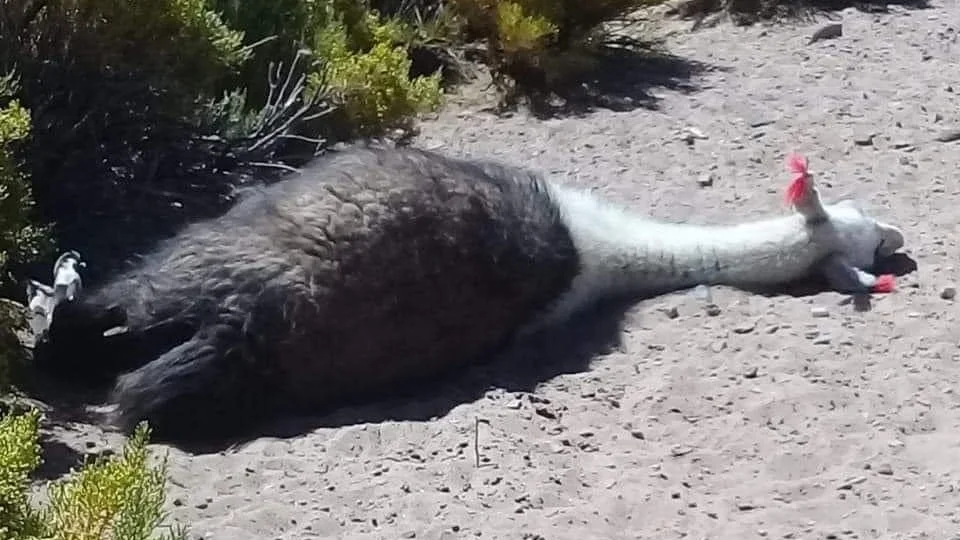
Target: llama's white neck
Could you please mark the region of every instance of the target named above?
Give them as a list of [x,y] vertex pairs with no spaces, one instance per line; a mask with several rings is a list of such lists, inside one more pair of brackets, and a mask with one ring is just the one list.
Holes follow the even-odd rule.
[[550,187],[581,256],[581,271],[569,292],[560,299],[547,319],[564,318],[587,303],[605,296],[624,293],[656,294],[703,284],[724,284],[736,286],[753,286],[774,284],[802,277],[817,260],[826,254],[826,246],[819,246],[801,215],[793,214],[733,225],[697,225],[661,222],[641,217],[612,206],[585,192],[555,185]]

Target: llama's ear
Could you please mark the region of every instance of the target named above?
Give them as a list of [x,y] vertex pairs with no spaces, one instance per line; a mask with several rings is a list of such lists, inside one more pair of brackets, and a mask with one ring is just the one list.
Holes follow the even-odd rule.
[[885,257],[891,256],[905,244],[905,239],[902,231],[898,227],[881,222],[877,222],[877,227],[880,233],[881,243],[877,250],[878,255]]

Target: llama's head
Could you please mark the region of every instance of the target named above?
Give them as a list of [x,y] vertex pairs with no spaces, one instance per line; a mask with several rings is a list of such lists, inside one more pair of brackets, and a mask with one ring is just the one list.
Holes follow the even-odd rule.
[[787,201],[799,214],[803,215],[811,226],[820,228],[835,239],[837,251],[843,253],[849,263],[857,268],[866,269],[872,268],[878,259],[891,256],[904,245],[904,237],[902,231],[897,227],[874,218],[863,204],[854,200],[845,200],[832,205],[824,205],[810,173],[805,159],[796,155],[788,157],[788,167],[795,176],[788,188],[786,195]]
[[855,200],[843,200],[826,208],[831,226],[837,239],[841,251],[847,256],[847,260],[855,267],[863,269],[870,269],[878,259],[889,257],[904,246],[905,240],[902,231],[897,227],[879,220],[872,216],[864,204]]

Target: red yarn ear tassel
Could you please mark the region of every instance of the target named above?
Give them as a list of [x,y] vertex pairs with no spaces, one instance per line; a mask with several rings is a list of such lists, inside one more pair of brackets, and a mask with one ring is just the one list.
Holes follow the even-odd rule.
[[796,205],[801,202],[808,190],[809,186],[810,176],[807,167],[807,161],[803,156],[796,154],[791,154],[788,158],[787,164],[788,168],[795,176],[787,188],[786,193],[786,201],[788,205]]

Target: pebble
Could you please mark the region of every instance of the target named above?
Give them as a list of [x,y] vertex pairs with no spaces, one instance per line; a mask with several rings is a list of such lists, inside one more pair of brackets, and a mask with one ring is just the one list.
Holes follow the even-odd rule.
[[758,375],[758,368],[754,366],[753,366],[749,368],[744,372],[744,377],[748,379],[752,379],[757,377]]
[[700,187],[709,187],[713,186],[715,182],[718,178],[716,173],[708,173],[702,175],[698,178],[697,182]]
[[940,293],[940,298],[946,300],[953,300],[956,296],[956,288],[953,286],[947,286],[942,289]]
[[842,490],[850,490],[855,486],[862,483],[866,482],[867,478],[864,476],[859,476],[852,478],[845,481],[836,488]]
[[670,319],[675,319],[679,317],[679,309],[675,306],[671,306],[662,308],[663,313]]
[[893,471],[892,466],[888,463],[884,463],[877,466],[875,470],[877,474],[889,476],[893,475]]
[[719,316],[722,311],[720,307],[713,303],[707,305],[705,309],[708,316]]
[[829,311],[824,307],[818,307],[820,306],[811,308],[811,315],[816,318],[824,318],[829,316]]
[[756,327],[756,321],[748,321],[750,322],[745,322],[738,325],[733,328],[733,331],[738,334],[745,334],[750,333],[754,331]]
[[876,133],[871,133],[859,136],[854,139],[854,143],[859,146],[869,146],[873,145],[874,138],[876,137]]
[[825,345],[831,343],[831,337],[827,334],[822,334],[813,339],[812,343],[815,345]]

